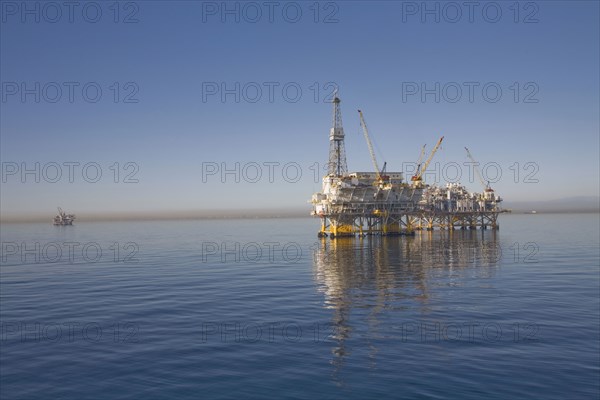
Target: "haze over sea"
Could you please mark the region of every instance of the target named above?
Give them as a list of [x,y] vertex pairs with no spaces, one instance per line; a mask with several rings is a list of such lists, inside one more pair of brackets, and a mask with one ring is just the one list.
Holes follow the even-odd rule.
[[262,398],[381,398],[592,399],[600,396],[599,214],[501,215],[499,231],[420,232],[413,237],[374,237],[317,240],[318,220],[306,218],[103,222],[76,222],[75,226],[57,227],[47,223],[1,224],[2,260],[0,271],[0,368],[0,397],[4,399],[73,398],[83,399]]

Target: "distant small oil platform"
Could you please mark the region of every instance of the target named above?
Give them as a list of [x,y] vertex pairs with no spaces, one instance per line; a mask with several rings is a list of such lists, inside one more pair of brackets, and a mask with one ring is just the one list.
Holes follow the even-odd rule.
[[[358,110],[362,130],[368,147],[375,172],[348,172],[345,152],[344,137],[339,98],[336,92],[333,102],[333,124],[329,135],[330,145],[327,175],[323,176],[321,192],[313,194],[311,201],[313,208],[311,215],[321,218],[321,227],[318,237],[335,237],[373,234],[390,235],[414,234],[416,230],[453,229],[498,229],[497,219],[499,214],[507,211],[499,207],[502,200],[484,180],[479,169],[475,168],[476,173],[484,188],[482,193],[470,192],[463,186],[458,183],[447,184],[443,187],[425,184],[423,178],[427,169],[445,137],[440,138],[426,160],[422,162],[425,155],[425,146],[423,146],[417,165],[416,173],[412,176],[409,183],[404,181],[402,172],[386,172],[386,162],[380,170],[362,111]],[[465,147],[468,157],[476,164],[469,150]]]
[[69,225],[73,225],[73,222],[76,218],[74,214],[68,214],[63,211],[59,206],[58,209],[58,215],[55,216],[53,220],[53,224],[55,225],[64,226]]

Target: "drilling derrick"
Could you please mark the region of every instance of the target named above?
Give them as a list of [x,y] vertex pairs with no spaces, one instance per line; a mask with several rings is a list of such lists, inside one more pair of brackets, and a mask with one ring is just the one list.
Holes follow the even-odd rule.
[[329,151],[328,174],[330,176],[335,176],[340,177],[348,174],[344,142],[344,132],[342,124],[342,120],[340,106],[341,99],[335,93],[333,101],[334,108],[333,111],[333,120],[332,127],[330,131],[330,146]]

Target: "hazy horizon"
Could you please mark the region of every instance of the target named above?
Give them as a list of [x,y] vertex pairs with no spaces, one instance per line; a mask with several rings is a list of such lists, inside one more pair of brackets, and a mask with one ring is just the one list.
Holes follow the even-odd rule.
[[[67,212],[77,214],[75,223],[89,221],[140,220],[162,220],[195,219],[261,218],[299,218],[304,217],[311,218],[309,205],[303,208],[297,207],[292,207],[276,209],[268,208],[238,209],[203,209],[179,210],[129,211],[106,212],[99,211],[78,213],[74,210],[66,210]],[[587,196],[585,197],[578,197],[529,202],[521,202],[507,201],[502,207],[515,213],[527,213],[533,211],[540,213],[600,213],[600,197]],[[45,214],[38,212],[34,214],[0,215],[0,222],[8,223],[13,222],[51,222],[54,214]]]

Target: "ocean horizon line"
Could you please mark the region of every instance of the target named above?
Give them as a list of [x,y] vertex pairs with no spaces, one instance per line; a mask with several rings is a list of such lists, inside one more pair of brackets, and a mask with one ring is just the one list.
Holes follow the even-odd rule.
[[[129,221],[172,221],[195,220],[222,220],[245,219],[262,219],[315,218],[307,212],[278,212],[271,214],[267,214],[263,211],[258,212],[237,212],[233,210],[229,213],[221,211],[222,212],[211,214],[198,214],[158,213],[131,214],[123,213],[89,214],[83,213],[77,216],[75,223],[82,222],[106,222]],[[596,214],[600,213],[599,209],[530,210],[522,209],[511,209],[510,214],[526,215],[531,214]],[[52,222],[52,217],[42,216],[38,215],[34,216],[24,216],[4,216],[0,217],[0,223],[6,224],[11,223],[35,223]]]

